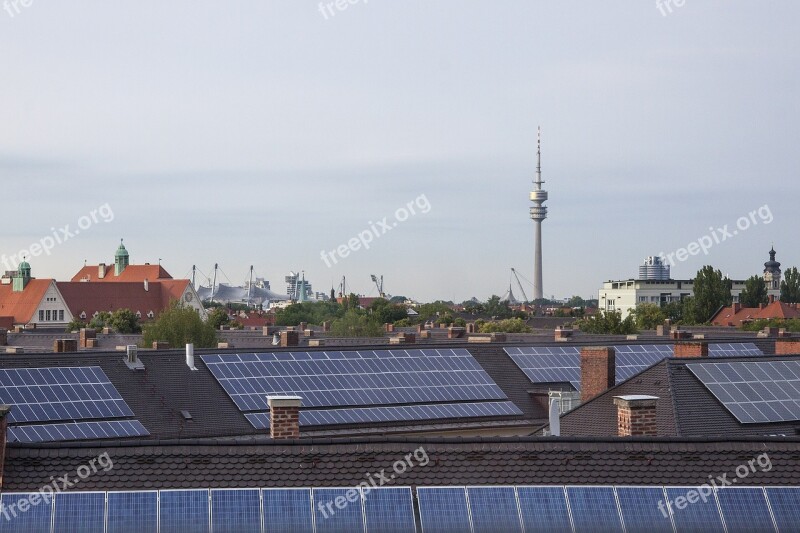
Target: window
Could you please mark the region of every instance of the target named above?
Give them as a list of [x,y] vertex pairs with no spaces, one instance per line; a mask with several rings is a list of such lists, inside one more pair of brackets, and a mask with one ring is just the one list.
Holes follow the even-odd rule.
[[85,312],[86,311],[82,312],[81,311],[80,318],[82,319],[86,319],[87,316]]
[[59,316],[58,320],[61,322],[65,321],[64,320],[64,310],[59,310],[58,312]]
[[45,321],[51,321],[51,312],[50,310],[46,310],[46,316]]
[[147,317],[151,319],[154,318],[154,314],[153,311],[149,311],[147,315]]
[[39,321],[42,322],[44,321],[44,310],[39,310],[38,314],[39,318]]

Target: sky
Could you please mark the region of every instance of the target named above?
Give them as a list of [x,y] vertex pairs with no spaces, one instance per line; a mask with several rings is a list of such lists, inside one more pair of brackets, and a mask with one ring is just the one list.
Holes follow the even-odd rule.
[[0,0],[0,175],[4,201],[0,213],[0,268],[5,270],[24,249],[36,277],[68,279],[85,263],[110,262],[122,237],[134,263],[160,262],[175,277],[187,278],[196,264],[200,283],[220,264],[219,282],[243,283],[251,269],[282,293],[287,272],[304,270],[316,291],[328,292],[346,275],[348,291],[376,295],[370,274],[384,275],[385,292],[425,301],[483,299],[506,291],[514,267],[532,296],[534,227],[527,211],[536,165],[536,129],[542,127],[542,166],[550,213],[543,226],[545,295],[595,297],[604,280],[633,278],[645,256],[673,254],[673,277],[686,280],[708,263],[739,280],[761,272],[773,243],[784,268],[800,264],[797,227],[800,54],[800,3],[788,0],[765,3],[735,0],[587,1],[353,0],[338,3],[304,0],[211,2],[199,0],[117,2],[87,1]]

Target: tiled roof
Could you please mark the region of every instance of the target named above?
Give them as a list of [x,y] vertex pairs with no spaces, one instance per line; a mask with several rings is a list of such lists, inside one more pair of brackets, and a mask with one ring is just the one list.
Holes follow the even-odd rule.
[[0,317],[13,317],[13,324],[25,324],[31,321],[34,313],[40,304],[53,280],[51,279],[31,279],[27,284],[24,290],[20,292],[14,292],[12,284],[0,284]]
[[140,312],[142,318],[146,318],[151,311],[157,316],[161,310],[166,308],[171,300],[179,300],[190,280],[169,280],[150,282],[146,291],[144,283],[124,282],[89,283],[81,282],[57,282],[57,286],[73,316],[78,317],[84,312],[89,319],[96,312],[106,311],[111,312],[121,308],[131,309],[134,313]]
[[8,445],[3,484],[3,491],[37,490],[51,481],[51,476],[75,473],[79,467],[107,452],[114,468],[89,475],[74,490],[135,490],[182,488],[355,486],[371,473],[392,472],[393,463],[421,448],[414,466],[395,478],[394,484],[407,486],[458,485],[680,485],[695,486],[707,482],[709,475],[735,474],[737,468],[767,451],[772,467],[769,471],[758,470],[747,477],[747,485],[800,485],[800,439],[764,439],[735,441],[655,439],[567,439],[537,438],[501,439],[401,439],[384,438],[340,441],[301,441],[282,443],[265,439],[248,442],[211,442],[207,441],[157,442],[136,446],[113,444],[101,447],[58,445],[26,446]]
[[748,321],[764,319],[785,319],[800,318],[800,309],[797,304],[788,304],[780,301],[776,301],[762,307],[754,308],[746,307],[742,307],[737,304],[721,309],[714,317],[711,322],[716,325],[721,326],[741,326],[744,321]]
[[106,264],[106,272],[104,278],[99,278],[99,265],[86,265],[70,280],[74,282],[85,281],[92,282],[142,282],[146,279],[153,281],[167,279],[172,279],[169,273],[160,265],[128,265],[119,276],[115,276],[115,266],[113,261],[109,264]]

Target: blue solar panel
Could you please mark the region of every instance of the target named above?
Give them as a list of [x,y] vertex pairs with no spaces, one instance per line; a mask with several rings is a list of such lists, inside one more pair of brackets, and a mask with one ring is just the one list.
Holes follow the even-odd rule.
[[353,488],[314,488],[313,493],[316,533],[355,533],[364,531],[364,525],[361,496],[360,490]]
[[263,520],[266,533],[313,533],[313,522],[311,496],[311,489],[262,489]]
[[541,532],[572,533],[572,527],[563,487],[518,487],[517,491],[520,509],[526,533]]
[[800,523],[800,487],[771,487],[766,489],[767,495],[772,513],[779,531],[784,532],[794,531]]
[[260,494],[258,489],[211,489],[211,506],[212,530],[216,533],[250,533],[261,530],[261,524]]
[[262,411],[268,409],[266,397],[270,395],[301,395],[304,407],[321,407],[443,402],[467,400],[506,400],[506,396],[465,349],[429,349],[425,350],[406,350],[331,352],[291,352],[201,356],[204,362],[241,411]]
[[751,356],[763,355],[763,351],[753,343],[725,343],[721,344],[709,344],[709,356],[716,357]]
[[759,487],[725,487],[717,492],[717,497],[728,533],[738,533],[775,531],[772,517],[763,489]]
[[434,488],[422,487],[417,489],[421,525],[424,533],[451,533],[461,531],[467,532],[471,531],[471,524],[465,488],[461,487],[444,487]]
[[183,490],[167,491],[161,490],[159,496],[159,503],[160,533],[210,533],[210,523],[209,490]]
[[140,492],[109,492],[107,506],[107,533],[137,533],[158,531],[158,493],[154,491],[144,491]]
[[522,532],[519,511],[514,487],[468,487],[467,491],[474,533],[495,533],[500,530],[505,533]]
[[393,487],[391,488],[374,488],[370,490],[364,489],[364,508],[367,533],[416,533],[415,517],[411,489],[407,487]]
[[[428,420],[438,420],[454,418],[468,418],[522,415],[522,411],[511,402],[480,402],[476,403],[421,405],[321,410],[306,410],[300,412],[300,425],[305,426],[310,426],[383,422]],[[269,429],[269,413],[247,413],[245,416],[256,429]]]
[[626,531],[646,531],[654,533],[662,532],[667,533],[673,532],[673,527],[666,501],[664,492],[662,487],[617,487],[616,491]]
[[615,531],[622,532],[623,530],[613,488],[609,487],[567,487],[567,495],[576,531],[607,533]]
[[699,494],[700,490],[695,487],[667,487],[666,491],[673,518],[677,531],[716,531],[724,533],[724,529],[715,498],[713,493],[704,500],[699,498],[693,503],[689,503],[688,498],[692,494]]
[[[3,511],[0,517],[0,530],[4,533],[50,533],[53,502],[51,498],[42,498],[40,494],[16,493],[4,493],[0,499]],[[22,511],[20,506],[26,510]]]
[[8,442],[46,442],[111,438],[145,436],[150,434],[138,420],[113,420],[115,421],[86,422],[17,426],[8,427]]
[[133,413],[100,367],[92,367],[64,367],[0,370],[0,403],[14,405],[8,416],[8,423],[130,417]]
[[61,533],[104,533],[105,513],[105,492],[71,492],[71,493],[58,493],[55,498],[54,523],[54,531]]

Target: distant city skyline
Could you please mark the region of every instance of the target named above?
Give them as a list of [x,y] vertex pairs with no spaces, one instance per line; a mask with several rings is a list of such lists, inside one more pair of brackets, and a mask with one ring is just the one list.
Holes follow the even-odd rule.
[[[73,236],[30,258],[34,276],[67,279],[84,264],[110,263],[122,237],[134,263],[161,263],[176,278],[190,277],[193,263],[208,274],[217,262],[233,284],[248,279],[250,264],[276,287],[289,271],[303,271],[316,290],[328,293],[345,275],[354,293],[376,294],[370,275],[384,275],[386,292],[425,301],[481,299],[507,291],[511,268],[533,281],[534,244],[529,197],[536,168],[536,127],[543,126],[543,162],[550,207],[543,238],[544,297],[595,297],[604,280],[635,278],[643,257],[672,254],[671,277],[686,280],[706,263],[739,280],[759,273],[773,243],[784,270],[800,264],[796,227],[798,104],[800,37],[793,26],[800,7],[787,1],[765,7],[737,0],[686,3],[664,15],[654,4],[614,1],[573,5],[520,2],[362,2],[321,14],[316,1],[250,3],[233,9],[217,2],[176,0],[152,10],[135,3],[111,4],[78,0],[67,5],[35,2],[11,13],[0,11],[0,38],[5,76],[0,87],[0,180],[5,185],[0,254],[8,259],[69,227]],[[410,217],[353,254],[350,240],[424,195],[430,211]],[[112,216],[90,218],[103,205]],[[746,231],[737,222],[750,219]]]

